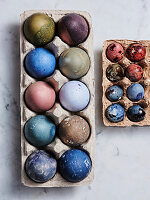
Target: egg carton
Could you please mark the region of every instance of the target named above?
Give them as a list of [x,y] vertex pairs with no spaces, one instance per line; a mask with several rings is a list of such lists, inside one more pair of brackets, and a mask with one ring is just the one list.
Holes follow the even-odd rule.
[[[102,86],[103,88],[103,95],[102,99],[103,105],[103,121],[105,126],[128,126],[137,125],[139,126],[150,125],[150,97],[149,99],[150,91],[150,51],[149,53],[150,45],[150,41],[144,40],[139,41],[127,40],[106,40],[103,45],[102,58],[103,78]],[[142,60],[138,62],[133,62],[128,59],[124,52],[124,56],[120,61],[116,62],[121,65],[124,69],[133,63],[139,64],[143,69],[143,78],[136,83],[140,83],[144,88],[144,98],[139,101],[135,102],[130,101],[126,95],[127,87],[133,83],[126,77],[125,77],[120,81],[114,83],[108,80],[106,74],[106,69],[110,64],[114,64],[109,60],[107,59],[106,54],[106,50],[109,45],[115,42],[120,43],[123,47],[125,53],[128,46],[133,43],[139,43],[143,45],[146,49],[146,54],[145,59]],[[125,111],[125,115],[123,121],[116,123],[111,122],[106,118],[105,113],[107,107],[113,103],[107,99],[105,94],[108,87],[115,84],[116,84],[122,87],[124,91],[124,94],[122,99],[114,103],[118,103],[124,107]],[[143,120],[139,122],[134,122],[130,121],[127,117],[126,112],[130,106],[134,105],[138,104],[145,109],[146,114],[144,120]]]
[[[21,70],[20,91],[21,122],[21,151],[22,165],[21,174],[22,182],[25,186],[34,187],[65,187],[85,185],[91,183],[94,177],[94,151],[95,129],[95,90],[94,67],[93,44],[93,35],[91,19],[90,15],[86,12],[81,11],[55,10],[33,10],[29,11],[25,11],[21,16],[20,37]],[[85,83],[88,87],[90,91],[91,95],[90,102],[86,108],[82,111],[74,113],[69,112],[62,108],[58,100],[56,102],[52,109],[46,112],[45,115],[53,119],[57,126],[65,117],[75,114],[79,115],[85,118],[89,122],[91,130],[90,136],[87,142],[80,146],[80,148],[88,153],[91,159],[92,163],[92,168],[90,173],[87,178],[77,183],[72,183],[67,181],[57,172],[53,178],[47,182],[43,183],[37,183],[29,179],[26,174],[24,169],[24,165],[26,160],[29,155],[37,149],[37,148],[29,144],[25,138],[23,129],[24,129],[25,122],[38,113],[29,110],[24,101],[24,93],[27,87],[32,83],[36,82],[36,80],[27,74],[24,68],[24,59],[27,54],[35,47],[25,39],[23,32],[23,23],[28,17],[35,13],[44,13],[53,18],[56,24],[65,14],[71,13],[76,13],[82,15],[87,21],[89,25],[89,33],[88,37],[85,42],[84,42],[77,46],[83,49],[89,54],[91,64],[89,70],[87,74],[79,80]],[[63,153],[72,148],[62,143],[57,135],[55,139],[51,144],[47,145],[44,149],[51,152],[55,155],[56,159],[59,159]],[[57,68],[52,76],[48,77],[44,80],[53,86],[57,95],[62,85],[69,81],[69,79],[62,75],[58,68]],[[56,59],[59,57],[62,52],[70,47],[65,43],[56,35],[52,42],[51,42],[44,47],[48,49],[55,55]]]

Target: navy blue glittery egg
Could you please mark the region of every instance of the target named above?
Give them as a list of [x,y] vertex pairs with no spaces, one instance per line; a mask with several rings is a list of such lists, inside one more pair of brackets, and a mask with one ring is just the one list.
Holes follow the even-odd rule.
[[42,79],[47,77],[51,75],[54,71],[56,63],[56,59],[55,59],[54,55],[47,50],[43,48],[35,48],[34,50],[30,51],[27,55],[25,59],[25,68],[28,74],[32,77],[38,79]]
[[33,152],[27,159],[25,163],[25,170],[29,178],[36,182],[42,183],[46,182],[52,178],[55,174],[56,173],[57,163],[55,158],[54,158],[48,153],[42,150],[38,150],[34,152]]
[[123,90],[120,86],[116,85],[114,85],[110,86],[108,89],[107,87],[106,93],[106,97],[109,99],[107,100],[113,101],[111,102],[117,101],[121,99],[123,95]]
[[65,152],[61,157],[59,161],[59,169],[61,174],[67,181],[72,182],[78,182],[86,178],[90,172],[91,171],[91,167],[92,165],[90,157],[83,151],[78,149],[73,149]]
[[137,101],[141,100],[144,96],[144,89],[142,85],[138,83],[134,83],[130,85],[127,89],[127,97],[132,101]]
[[127,115],[128,119],[134,122],[138,122],[143,120],[145,116],[145,110],[139,105],[134,105],[130,107],[129,108],[127,111]]
[[111,105],[106,109],[106,115],[107,119],[111,122],[119,122],[123,120],[125,113],[124,109],[120,104],[116,103],[115,103]]

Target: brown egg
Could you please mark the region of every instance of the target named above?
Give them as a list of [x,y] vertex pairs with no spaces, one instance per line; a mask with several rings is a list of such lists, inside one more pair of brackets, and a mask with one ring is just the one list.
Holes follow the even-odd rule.
[[59,136],[63,143],[67,144],[69,146],[78,146],[86,142],[89,137],[90,133],[90,127],[87,121],[83,118],[79,116],[75,115],[67,117],[60,123],[59,130]]
[[42,81],[38,81],[30,85],[27,89],[25,93],[25,101],[28,107],[32,110],[36,112],[43,112],[48,110],[54,105],[56,96],[55,93],[54,89],[47,83]]

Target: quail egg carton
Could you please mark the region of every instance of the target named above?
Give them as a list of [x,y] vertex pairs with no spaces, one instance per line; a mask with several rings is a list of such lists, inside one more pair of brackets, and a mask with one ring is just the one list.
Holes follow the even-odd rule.
[[[90,15],[86,12],[82,11],[70,11],[60,10],[56,11],[50,10],[33,10],[29,11],[25,11],[21,16],[20,27],[20,44],[21,66],[20,93],[21,120],[21,153],[22,163],[21,176],[22,182],[25,186],[34,187],[65,187],[85,185],[89,184],[93,181],[94,175],[94,151],[95,129],[95,90],[94,67],[93,44],[93,35],[92,28],[91,19]],[[62,108],[58,100],[57,99],[55,104],[49,111],[45,112],[45,115],[51,118],[55,123],[57,127],[60,123],[65,117],[70,116],[76,114],[85,118],[89,123],[91,129],[91,133],[89,138],[87,142],[80,146],[79,149],[86,151],[89,155],[91,159],[92,163],[92,168],[90,173],[87,178],[77,183],[72,183],[67,181],[57,172],[53,178],[47,182],[43,183],[37,183],[29,179],[26,174],[24,169],[24,165],[26,160],[29,155],[37,149],[37,148],[29,144],[24,137],[24,133],[23,129],[25,124],[29,119],[38,114],[27,108],[24,99],[24,93],[28,86],[33,83],[37,81],[33,78],[29,76],[26,72],[24,68],[24,58],[35,46],[28,42],[25,38],[23,34],[23,24],[26,19],[31,15],[38,12],[44,13],[53,18],[56,24],[65,14],[74,13],[82,15],[87,21],[89,25],[89,33],[88,37],[85,42],[78,45],[78,47],[82,48],[88,53],[90,60],[91,65],[89,70],[87,74],[79,80],[86,84],[90,91],[91,95],[90,101],[87,107],[83,110],[79,112],[74,113],[66,110]],[[50,152],[52,152],[57,160],[60,158],[63,153],[72,148],[61,142],[57,134],[55,140],[50,144],[43,148],[44,149]],[[57,97],[59,91],[63,84],[69,81],[69,79],[62,75],[58,68],[57,68],[52,76],[48,77],[43,80],[51,85],[55,89]],[[57,36],[55,36],[52,42],[51,42],[44,47],[48,49],[55,55],[56,59],[59,57],[62,52],[70,47],[65,43]]]
[[[102,59],[103,79],[102,83],[103,91],[102,104],[103,102],[103,121],[105,126],[128,126],[137,125],[139,126],[150,125],[150,97],[149,99],[150,93],[150,41],[144,40],[139,41],[127,40],[107,40],[103,42]],[[121,65],[124,69],[128,67],[129,65],[133,63],[138,64],[143,67],[143,78],[136,83],[140,83],[144,88],[144,98],[139,101],[135,102],[130,101],[126,95],[127,88],[133,83],[125,76],[121,81],[115,82],[115,83],[108,80],[106,74],[106,68],[111,64],[115,64],[109,60],[106,56],[106,50],[109,45],[114,42],[120,43],[123,46],[124,50],[124,54],[123,58],[119,61],[117,63]],[[127,47],[133,43],[139,43],[143,45],[146,49],[146,54],[145,59],[138,62],[133,62],[128,59],[125,54],[126,52]],[[116,123],[111,122],[106,118],[105,113],[105,112],[108,106],[112,104],[113,103],[118,103],[124,107],[125,111],[125,115],[123,121]],[[139,122],[134,122],[130,121],[127,117],[126,112],[130,106],[134,105],[138,104],[145,109],[146,114],[144,120],[143,120]],[[124,92],[123,98],[121,100],[114,102],[109,101],[106,96],[106,92],[107,88],[115,84],[120,86],[123,88]]]

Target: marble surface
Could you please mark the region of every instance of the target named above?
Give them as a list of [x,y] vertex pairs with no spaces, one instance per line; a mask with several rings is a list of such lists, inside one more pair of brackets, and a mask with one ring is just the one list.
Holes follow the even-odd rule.
[[[137,40],[144,39],[150,39],[150,28],[149,24],[150,14],[150,0],[127,0],[123,1],[117,0],[64,0],[29,0],[31,1],[23,0],[0,0],[0,91],[0,180],[0,200],[44,200],[48,199],[59,200],[87,200],[91,199],[98,200],[128,200],[149,200],[150,196],[150,127],[145,127],[115,128],[104,127],[102,122],[101,99],[102,92],[101,85],[101,52],[102,44],[105,39],[133,39]],[[20,71],[19,58],[19,14],[28,9],[66,9],[87,10],[91,15],[93,20],[94,36],[94,48],[96,76],[96,92],[97,96],[96,103],[96,151],[95,155],[96,159],[95,176],[94,182],[91,185],[73,188],[27,188],[20,184],[20,130],[19,107],[19,75]]]

